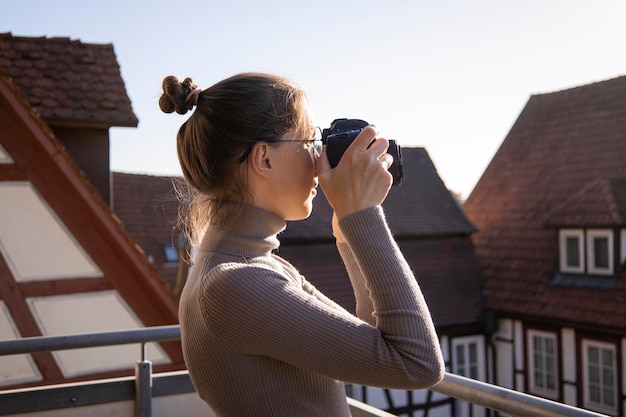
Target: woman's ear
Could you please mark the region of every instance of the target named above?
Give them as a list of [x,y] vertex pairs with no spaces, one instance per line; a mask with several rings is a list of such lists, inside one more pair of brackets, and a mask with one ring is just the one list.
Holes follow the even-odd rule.
[[266,143],[261,141],[257,141],[253,146],[248,158],[249,163],[252,170],[259,175],[267,177],[272,172],[271,147]]

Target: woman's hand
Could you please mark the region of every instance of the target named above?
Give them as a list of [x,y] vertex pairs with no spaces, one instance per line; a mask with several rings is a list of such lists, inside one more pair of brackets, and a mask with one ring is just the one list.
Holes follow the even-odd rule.
[[391,188],[393,177],[388,170],[393,162],[393,158],[387,151],[389,143],[385,138],[376,138],[377,132],[374,126],[367,126],[361,131],[342,156],[337,166],[332,170],[326,154],[326,149],[323,150],[319,160],[319,182],[338,219],[342,218],[352,213],[382,204]]

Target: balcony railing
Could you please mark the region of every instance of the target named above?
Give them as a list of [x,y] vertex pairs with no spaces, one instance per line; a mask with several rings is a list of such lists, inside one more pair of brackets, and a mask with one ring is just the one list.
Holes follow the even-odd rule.
[[[34,414],[45,410],[70,409],[109,403],[134,402],[134,416],[139,417],[153,417],[152,400],[161,397],[190,394],[195,392],[187,371],[152,373],[151,363],[146,357],[146,343],[180,340],[180,327],[175,325],[109,332],[59,336],[49,336],[0,341],[0,355],[7,355],[126,344],[141,344],[139,359],[135,365],[135,376],[78,383],[8,390],[0,390],[0,416],[28,413]],[[443,381],[431,389],[436,392],[494,410],[518,417],[596,417],[604,415],[452,374],[447,372]],[[392,417],[391,414],[350,398],[349,403],[353,417]]]

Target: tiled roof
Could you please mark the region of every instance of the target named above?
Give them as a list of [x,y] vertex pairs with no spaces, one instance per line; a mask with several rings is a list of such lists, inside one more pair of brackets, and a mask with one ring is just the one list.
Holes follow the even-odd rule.
[[30,104],[48,124],[79,123],[88,125],[115,126],[137,126],[138,120],[132,110],[112,44],[88,44],[67,38],[25,37],[14,36],[10,33],[1,33],[0,38],[0,68],[11,77],[14,84],[19,88]]
[[[435,167],[425,148],[402,148],[404,178],[401,186],[393,187],[383,205],[391,230],[398,239],[410,237],[429,236],[468,235],[475,230],[474,226],[469,222],[439,176]],[[332,210],[321,191],[314,200],[313,216],[305,220],[297,222],[297,227],[288,226],[281,236],[281,240],[298,239],[332,239],[331,226]]]
[[550,282],[558,272],[558,241],[556,228],[547,226],[576,224],[580,227],[598,225],[624,226],[626,162],[626,75],[614,79],[557,92],[532,96],[463,207],[465,213],[478,230],[473,237],[480,258],[483,263],[488,306],[504,312],[626,329],[626,277],[623,273],[612,290],[551,286]]
[[626,179],[610,179],[600,178],[589,183],[571,197],[555,208],[549,215],[547,221],[547,226],[566,227],[613,227],[617,226],[626,227]]
[[179,243],[179,234],[176,225],[179,204],[174,191],[174,181],[181,180],[169,177],[120,173],[114,172],[111,179],[112,193],[112,210],[120,219],[124,227],[135,240],[158,271],[160,276],[170,287],[174,289],[177,265],[166,261],[164,246],[171,245],[177,248]]

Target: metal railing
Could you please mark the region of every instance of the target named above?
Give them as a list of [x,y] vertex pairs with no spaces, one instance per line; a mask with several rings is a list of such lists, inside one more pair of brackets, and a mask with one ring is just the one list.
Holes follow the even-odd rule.
[[[128,385],[134,382],[134,390],[135,412],[136,417],[149,417],[153,414],[151,406],[153,396],[168,395],[172,393],[193,392],[193,386],[186,371],[160,374],[152,374],[151,362],[146,359],[146,343],[180,340],[180,327],[176,325],[117,331],[70,335],[34,337],[0,341],[0,355],[24,354],[28,353],[137,343],[141,344],[140,358],[135,367],[135,377],[123,378],[112,381],[94,381],[101,394],[103,387],[117,384],[127,386],[124,390],[128,392]],[[452,374],[447,372],[443,381],[430,389],[436,392],[494,410],[518,417],[599,417],[604,415],[497,386]],[[44,400],[35,402],[43,409],[63,408],[56,405],[54,398],[63,398],[59,390],[68,389],[65,385],[61,387],[51,386],[25,390],[0,390],[0,415],[15,414],[29,405],[34,406],[33,394]],[[350,405],[355,416],[391,416],[390,414],[350,399]],[[85,405],[91,401],[87,399],[78,404],[74,402],[73,406]],[[67,401],[62,401],[62,406],[67,406]],[[124,398],[129,399],[127,393]]]

